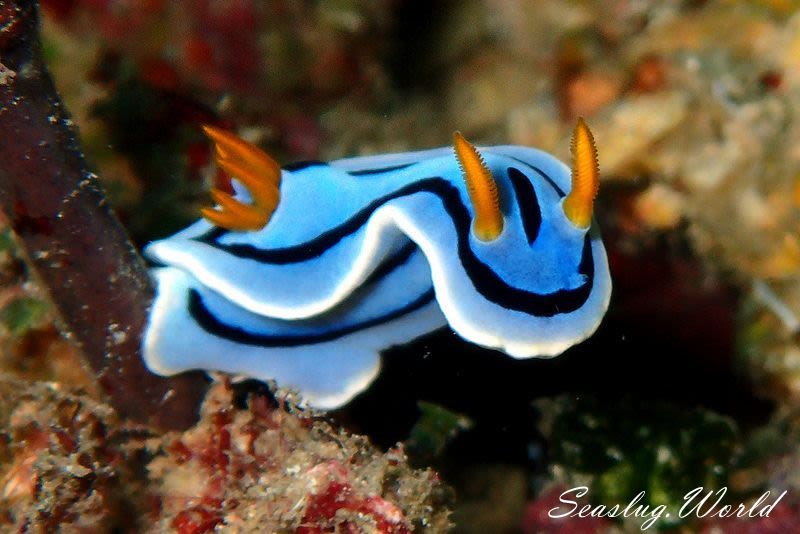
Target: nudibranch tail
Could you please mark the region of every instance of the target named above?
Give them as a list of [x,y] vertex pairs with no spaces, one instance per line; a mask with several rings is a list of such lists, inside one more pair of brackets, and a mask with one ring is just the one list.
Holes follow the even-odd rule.
[[462,170],[469,194],[471,200],[475,210],[475,217],[472,228],[476,237],[483,241],[491,241],[497,238],[503,230],[503,217],[500,209],[497,185],[489,169],[477,149],[458,132],[454,132],[454,149]]
[[215,158],[217,165],[247,188],[253,200],[253,205],[249,206],[218,190],[212,190],[211,196],[221,209],[202,208],[201,214],[212,223],[223,228],[236,231],[259,230],[267,224],[278,204],[281,173],[279,164],[259,148],[224,130],[205,124],[202,129],[215,145]]
[[583,119],[579,118],[572,136],[571,149],[573,155],[572,184],[571,190],[563,203],[563,209],[567,218],[578,228],[588,228],[592,221],[593,203],[599,189],[599,167],[595,142],[591,132]]

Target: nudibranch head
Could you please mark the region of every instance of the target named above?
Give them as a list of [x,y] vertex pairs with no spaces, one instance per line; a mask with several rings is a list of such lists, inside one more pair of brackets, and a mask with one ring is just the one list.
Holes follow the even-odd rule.
[[253,205],[244,204],[223,191],[213,188],[210,194],[220,209],[202,208],[201,213],[209,222],[227,230],[242,231],[255,231],[264,228],[269,221],[278,204],[280,193],[281,170],[279,164],[259,148],[224,130],[206,124],[202,129],[215,145],[215,161],[219,167],[246,187],[252,197]]
[[563,209],[566,216],[577,228],[588,228],[592,219],[593,203],[599,189],[599,167],[595,142],[591,132],[583,119],[579,118],[573,133],[571,144],[571,149],[573,157],[572,178],[572,187],[568,196],[564,199]]
[[459,132],[454,132],[454,149],[463,173],[469,195],[475,211],[475,215],[472,227],[475,236],[482,241],[491,241],[497,238],[501,233],[504,225],[496,182],[489,169],[476,147],[467,141]]

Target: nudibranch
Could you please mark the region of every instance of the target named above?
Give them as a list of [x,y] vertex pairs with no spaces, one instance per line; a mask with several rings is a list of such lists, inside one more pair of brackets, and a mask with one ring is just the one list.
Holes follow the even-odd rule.
[[591,214],[600,178],[591,130],[579,119],[572,139],[573,169],[547,153],[523,146],[475,147],[456,132],[453,147],[324,162],[306,162],[282,167],[258,148],[228,132],[212,127],[204,127],[215,146],[217,165],[233,178],[235,195],[212,190],[217,207],[203,209],[204,218],[172,237],[151,243],[144,252],[158,266],[153,269],[158,289],[142,346],[147,367],[164,376],[192,369],[219,371],[266,380],[299,390],[308,403],[320,408],[339,407],[368,386],[379,371],[381,351],[446,326],[470,342],[520,358],[555,356],[594,333],[608,307],[611,285],[606,254]]

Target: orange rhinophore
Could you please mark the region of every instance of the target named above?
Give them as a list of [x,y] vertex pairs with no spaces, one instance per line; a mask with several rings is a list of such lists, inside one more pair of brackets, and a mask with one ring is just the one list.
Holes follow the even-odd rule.
[[219,167],[246,187],[252,197],[253,205],[247,205],[237,200],[230,195],[216,188],[211,190],[212,199],[217,203],[219,209],[209,208],[201,208],[201,214],[211,223],[226,229],[239,231],[260,230],[268,223],[279,201],[280,191],[281,170],[279,164],[259,148],[229,132],[206,124],[203,129],[207,136],[214,142],[216,163]]
[[472,228],[476,237],[483,241],[491,241],[497,238],[503,230],[503,217],[500,209],[497,185],[494,178],[477,149],[458,132],[454,132],[454,149],[462,170],[467,187],[475,212]]
[[564,199],[563,209],[566,216],[577,228],[588,228],[591,223],[593,210],[593,203],[599,189],[599,170],[596,146],[593,136],[583,119],[579,118],[572,137],[571,150],[573,157],[573,164],[571,177],[572,181],[572,187],[568,196]]

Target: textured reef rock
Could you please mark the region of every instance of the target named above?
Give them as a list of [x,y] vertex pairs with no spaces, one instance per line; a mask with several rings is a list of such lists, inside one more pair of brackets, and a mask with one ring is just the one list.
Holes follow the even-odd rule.
[[345,532],[408,533],[423,530],[442,532],[449,528],[447,507],[449,491],[431,470],[411,471],[400,449],[381,454],[364,438],[345,434],[312,415],[262,396],[250,396],[246,407],[236,406],[233,389],[223,383],[216,384],[205,401],[201,421],[188,431],[160,436],[145,428],[122,426],[111,408],[81,394],[68,393],[51,384],[18,382],[4,377],[0,381],[0,437],[4,461],[0,475],[0,528],[18,531],[47,532],[57,528],[70,531],[170,531],[197,534],[223,527],[230,532]]
[[303,534],[329,532],[372,532],[402,534],[427,529],[438,533],[448,529],[447,490],[431,470],[411,471],[401,450],[395,449],[380,455],[365,438],[344,434],[322,421],[296,409],[274,407],[266,397],[251,396],[246,410],[233,409],[233,390],[218,384],[204,402],[200,424],[185,433],[167,435],[161,441],[157,456],[148,466],[150,479],[157,485],[162,507],[158,525],[162,528],[173,528],[183,533],[200,532],[222,525],[234,532],[270,532],[288,528]]
[[124,524],[123,518],[142,504],[136,496],[141,485],[131,470],[138,448],[125,445],[129,439],[118,425],[112,409],[85,396],[66,392],[54,384],[20,382],[0,376],[0,444],[3,460],[0,477],[0,525],[3,530],[22,532],[48,532],[58,529],[106,532],[116,525]]

